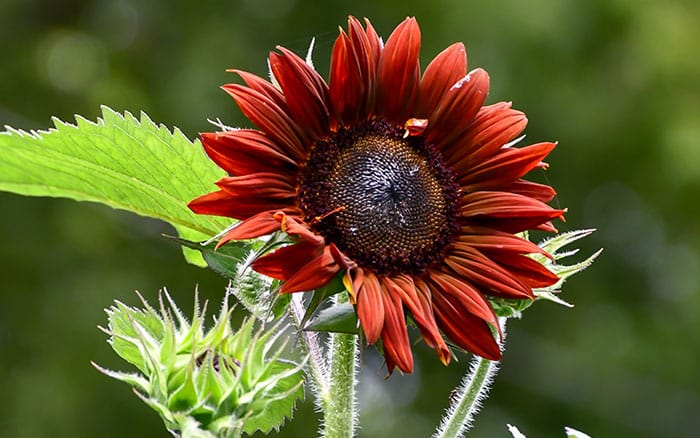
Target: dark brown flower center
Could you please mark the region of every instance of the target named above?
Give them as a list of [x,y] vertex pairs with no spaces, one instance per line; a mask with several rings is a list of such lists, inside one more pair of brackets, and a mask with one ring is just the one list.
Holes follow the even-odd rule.
[[442,162],[437,153],[425,145],[421,137],[403,138],[401,129],[381,120],[373,120],[350,129],[342,128],[330,138],[316,144],[300,178],[299,203],[312,227],[363,267],[368,267],[379,273],[403,273],[418,274],[435,261],[442,259],[445,246],[451,242],[456,226],[457,211],[456,207],[457,189],[452,173]]

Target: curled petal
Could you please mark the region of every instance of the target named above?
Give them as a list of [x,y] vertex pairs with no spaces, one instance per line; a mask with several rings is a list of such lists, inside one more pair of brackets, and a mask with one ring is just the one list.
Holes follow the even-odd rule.
[[405,132],[404,134],[404,138],[411,136],[415,136],[422,135],[428,125],[428,119],[424,119],[410,118],[404,124],[404,128]]
[[343,253],[333,242],[328,245],[331,254],[336,262],[344,272],[342,280],[344,285],[350,296],[350,300],[351,304],[355,304],[358,293],[364,280],[364,273],[362,268],[358,267],[357,263]]

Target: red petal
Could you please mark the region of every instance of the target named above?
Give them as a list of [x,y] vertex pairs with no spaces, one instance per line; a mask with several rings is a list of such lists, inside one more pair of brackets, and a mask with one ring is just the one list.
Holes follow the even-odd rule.
[[278,88],[268,81],[254,74],[240,70],[232,69],[228,71],[238,74],[250,88],[264,95],[274,101],[285,113],[287,110],[286,98]]
[[516,193],[536,199],[542,202],[548,203],[556,197],[556,191],[551,186],[520,179],[499,188],[500,191]]
[[254,196],[249,196],[247,193],[241,194],[225,190],[219,190],[219,191],[206,194],[192,200],[188,205],[191,210],[199,214],[209,214],[217,216],[221,216],[230,217],[243,220],[262,212],[271,210],[280,211],[288,211],[296,209],[295,205],[290,199],[286,199]]
[[261,172],[275,172],[287,174],[292,174],[297,168],[296,162],[285,153],[260,131],[250,130],[235,130],[230,131],[200,134],[200,139],[207,154],[216,164],[230,174],[239,175]]
[[341,30],[340,34],[335,43],[331,59],[330,78],[330,89],[331,101],[340,120],[346,124],[351,124],[366,117],[373,108],[375,83],[376,79],[376,68],[378,53],[374,54],[372,44],[367,34],[358,20],[351,16],[348,20],[348,34]]
[[314,290],[326,284],[339,272],[340,268],[326,247],[320,255],[306,264],[284,282],[279,293],[288,293]]
[[383,347],[388,369],[390,374],[393,372],[394,366],[398,366],[400,370],[406,373],[411,373],[413,370],[413,359],[408,336],[406,322],[400,298],[388,291],[386,286],[382,284],[382,295],[385,318],[381,335]]
[[292,156],[299,160],[306,157],[307,153],[304,141],[308,141],[307,136],[303,135],[299,127],[289,116],[284,109],[279,106],[272,100],[259,92],[245,86],[237,84],[228,84],[221,87],[234,98],[244,114],[248,118],[271,138],[282,146]]
[[527,147],[502,149],[499,153],[487,160],[475,165],[465,174],[461,175],[458,180],[463,189],[469,191],[482,190],[506,185],[522,177],[539,164],[553,149],[557,145],[553,143],[539,143]]
[[460,235],[456,238],[458,242],[464,243],[486,254],[499,253],[532,254],[539,253],[551,259],[551,255],[532,242],[512,234],[499,231],[483,227],[468,226],[462,227]]
[[357,295],[357,314],[368,344],[372,344],[376,342],[380,335],[384,324],[384,310],[381,287],[377,278],[372,272],[369,271],[364,274],[364,280]]
[[419,98],[417,102],[417,109],[414,115],[421,117],[430,118],[435,109],[442,98],[453,85],[467,74],[467,60],[465,46],[461,43],[455,43],[444,50],[434,58],[425,70],[419,89]]
[[216,185],[223,190],[238,196],[253,197],[273,199],[285,199],[294,198],[296,194],[295,188],[290,180],[284,174],[274,173],[256,173],[247,175],[226,177],[219,180]]
[[232,240],[242,240],[249,239],[269,234],[280,229],[280,223],[272,216],[277,210],[272,210],[263,212],[248,218],[227,233],[217,244],[217,248]]
[[269,210],[285,210],[291,207],[290,203],[283,200],[263,199],[264,200],[239,195],[220,190],[199,197],[191,201],[188,206],[194,213],[228,217],[242,220],[262,212]]
[[491,191],[480,191],[467,194],[462,197],[460,210],[462,217],[477,225],[483,225],[503,231],[515,233],[534,228],[555,218],[561,217],[566,211],[554,209],[539,201],[522,195],[512,193]]
[[489,294],[511,299],[525,299],[534,297],[530,288],[524,284],[513,274],[482,254],[477,250],[466,245],[455,244],[453,249],[444,260],[445,264],[460,277],[470,282],[483,287],[487,289]]
[[[557,232],[557,230],[554,226],[550,221],[549,221],[532,228],[535,230],[549,232]],[[563,216],[559,218],[563,221],[565,221]]]
[[385,283],[391,288],[391,292],[398,295],[411,314],[422,335],[424,340],[428,346],[435,349],[442,362],[446,365],[449,363],[450,357],[449,350],[439,331],[435,320],[431,303],[429,290],[426,284],[417,279],[415,283],[411,277],[404,275],[397,275],[399,276],[385,279]]
[[470,313],[495,326],[497,325],[497,320],[492,308],[483,295],[469,284],[456,278],[450,274],[432,271],[429,271],[429,279],[442,291],[444,296],[448,296],[458,301]]
[[466,169],[487,159],[497,152],[506,144],[511,141],[524,130],[527,124],[527,119],[524,113],[511,109],[511,103],[501,102],[481,108],[465,135],[455,140],[449,147],[443,148],[443,154],[448,164],[458,169]]
[[350,17],[348,23],[348,34],[354,50],[365,85],[365,89],[359,116],[365,118],[374,111],[375,107],[377,82],[377,72],[380,55],[382,49],[380,39],[367,19],[366,22],[366,32],[362,27],[361,23],[353,17]]
[[358,267],[356,263],[342,252],[335,244],[331,243],[329,245],[330,252],[334,259],[341,269],[345,271],[342,280],[344,285],[350,296],[350,300],[351,304],[355,304],[357,295],[364,281],[364,274],[362,268]]
[[413,136],[418,136],[423,134],[426,129],[428,125],[428,119],[409,118],[404,124],[404,131],[405,129],[404,137]]
[[257,259],[252,263],[252,267],[255,271],[273,278],[281,280],[286,280],[290,278],[305,265],[320,255],[323,251],[323,247],[307,242],[300,243],[280,248],[271,253]]
[[[416,277],[414,281],[418,295],[424,314],[429,316],[433,323],[437,324],[435,317],[433,304],[432,301],[432,292],[429,286],[422,280]],[[451,352],[441,334],[438,332],[438,337],[434,339],[435,345],[431,345],[428,339],[424,336],[426,343],[435,349],[441,361],[444,365],[448,365],[451,358]]]
[[546,287],[556,283],[559,279],[557,275],[548,270],[545,266],[529,257],[523,255],[499,253],[492,256],[498,263],[502,264],[525,284],[532,288]]
[[449,339],[462,348],[490,360],[501,360],[501,351],[492,333],[490,326],[480,318],[473,315],[467,311],[460,302],[449,296],[445,296],[438,292],[433,294],[433,300],[436,319],[440,327]]
[[417,94],[420,77],[419,55],[421,39],[420,30],[415,18],[406,18],[391,34],[380,56],[378,71],[377,108],[378,113],[393,121],[401,123],[407,119],[413,110],[413,104]]
[[283,54],[271,53],[269,57],[271,70],[278,81],[285,95],[289,113],[294,121],[301,127],[311,133],[312,138],[318,139],[327,133],[329,129],[329,110],[328,106],[329,98],[327,85],[317,72],[310,67],[303,59],[287,49],[278,46],[277,49]]
[[[368,58],[370,61],[370,65],[374,64],[375,72],[378,67],[381,53],[384,49],[383,44],[381,39],[378,35],[376,31],[368,19],[365,19],[366,31],[367,38],[369,45]],[[351,37],[352,39],[352,32]]]
[[488,94],[489,84],[488,74],[482,69],[475,69],[462,79],[455,83],[443,96],[432,115],[426,135],[426,142],[434,144],[441,150],[448,150],[450,143],[462,137],[473,122],[475,117],[482,106]]
[[334,112],[340,121],[346,124],[354,123],[359,119],[360,109],[363,106],[361,102],[365,96],[367,86],[362,77],[359,64],[348,36],[342,30],[334,45],[331,59],[330,74],[330,98],[334,108]]
[[306,241],[314,244],[320,246],[324,244],[324,237],[313,232],[306,223],[292,216],[287,215],[283,212],[277,212],[274,216],[281,224],[281,230],[290,235],[296,236]]

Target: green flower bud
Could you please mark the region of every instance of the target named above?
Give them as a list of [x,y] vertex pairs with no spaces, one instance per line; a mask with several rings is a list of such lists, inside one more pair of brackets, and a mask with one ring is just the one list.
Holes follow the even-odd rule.
[[276,342],[284,328],[278,323],[267,330],[255,327],[255,319],[246,319],[236,333],[231,329],[230,320],[232,309],[228,305],[228,294],[224,299],[218,318],[207,332],[204,328],[206,306],[200,311],[196,294],[194,315],[190,324],[166,291],[159,295],[159,310],[154,309],[141,297],[143,309],[130,307],[118,301],[107,311],[109,323],[108,329],[101,329],[111,337],[108,341],[117,354],[138,369],[138,374],[108,370],[92,364],[104,374],[132,385],[136,394],[147,404],[159,413],[168,429],[175,434],[184,437],[235,437],[260,430],[265,433],[280,427],[291,414],[297,398],[303,396],[303,365],[280,358],[287,342]]

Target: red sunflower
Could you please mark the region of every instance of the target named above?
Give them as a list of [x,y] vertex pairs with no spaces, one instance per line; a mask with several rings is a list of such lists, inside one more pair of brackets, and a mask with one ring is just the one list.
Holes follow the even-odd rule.
[[365,26],[350,16],[347,33],[341,30],[333,48],[329,84],[303,59],[281,46],[269,56],[270,69],[279,87],[253,74],[237,70],[244,83],[223,86],[259,130],[243,129],[201,134],[201,140],[208,156],[231,175],[216,182],[220,190],[195,199],[188,205],[196,213],[231,217],[242,221],[218,243],[264,236],[281,229],[295,242],[257,259],[252,266],[258,272],[283,281],[281,293],[315,290],[341,274],[369,345],[381,339],[388,369],[412,372],[413,362],[405,316],[412,318],[427,345],[435,349],[442,362],[448,364],[451,354],[443,335],[457,346],[489,359],[498,360],[501,354],[491,329],[500,327],[487,296],[532,300],[532,289],[556,283],[557,276],[526,255],[544,252],[534,244],[513,234],[532,229],[555,231],[550,221],[564,213],[545,204],[556,195],[552,187],[520,179],[535,167],[544,167],[542,160],[556,146],[550,142],[516,148],[509,145],[526,127],[526,115],[503,102],[484,106],[490,79],[482,68],[468,72],[464,44],[454,44],[435,57],[422,74],[419,66],[420,30],[415,18],[404,19],[384,44],[368,20]]

